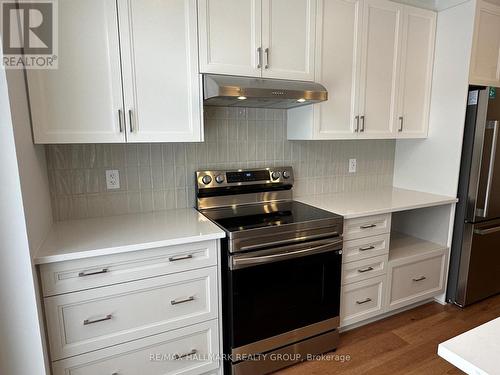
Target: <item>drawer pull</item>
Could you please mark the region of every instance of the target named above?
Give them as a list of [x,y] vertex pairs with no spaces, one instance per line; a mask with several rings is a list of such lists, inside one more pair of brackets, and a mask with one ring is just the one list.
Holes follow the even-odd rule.
[[192,301],[194,301],[195,297],[194,296],[190,296],[190,297],[180,300],[171,300],[171,305],[176,305]]
[[372,267],[368,267],[363,269],[358,269],[359,274],[360,273],[363,273],[371,271],[375,268]]
[[183,260],[192,259],[193,257],[193,255],[191,254],[187,254],[189,255],[177,256],[170,257],[167,259],[171,262],[179,261]]
[[83,271],[78,274],[79,277],[83,277],[95,275],[107,273],[109,272],[109,269],[107,268],[103,268],[103,269],[96,271]]
[[178,360],[189,356],[195,355],[198,351],[196,349],[192,349],[190,352],[182,354],[176,354],[173,356],[174,360]]
[[364,225],[360,226],[360,229],[368,229],[373,228],[377,226],[376,224],[366,224],[368,225]]
[[372,299],[371,298],[367,298],[364,300],[360,301],[356,301],[356,304],[360,304],[359,305],[367,303],[372,301]]
[[427,279],[426,278],[425,276],[421,276],[417,278],[413,278],[412,280],[414,281],[417,282]]
[[364,251],[371,250],[375,249],[375,246],[366,246],[368,247],[363,247],[359,248],[359,251]]
[[113,319],[112,318],[112,314],[109,314],[105,316],[105,317],[93,320],[88,319],[84,320],[83,325],[88,325],[96,323],[105,321]]

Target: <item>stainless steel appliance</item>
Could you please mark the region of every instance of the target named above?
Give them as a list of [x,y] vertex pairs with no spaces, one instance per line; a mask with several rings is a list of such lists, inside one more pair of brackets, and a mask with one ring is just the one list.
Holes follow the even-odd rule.
[[324,353],[336,348],[338,340],[343,217],[292,200],[293,172],[291,167],[269,168],[226,171],[196,171],[197,199],[197,209],[226,231],[227,237],[222,242],[222,263],[223,333],[224,351],[226,355],[225,374],[264,374],[306,359],[308,355]]
[[500,115],[500,89],[470,86],[469,90],[459,184],[459,202],[457,207],[451,256],[447,297],[449,301],[462,307],[500,292],[500,129],[499,125]]
[[263,78],[255,78],[235,76],[215,75],[204,74],[204,105],[216,106],[251,107],[264,108],[287,109],[321,102],[328,100],[328,93],[325,87],[320,84],[312,82],[283,80]]

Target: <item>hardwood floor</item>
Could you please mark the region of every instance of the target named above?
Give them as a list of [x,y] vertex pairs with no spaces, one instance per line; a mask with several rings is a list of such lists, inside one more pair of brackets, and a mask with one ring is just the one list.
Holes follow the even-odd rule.
[[[277,373],[281,375],[298,375],[306,374],[317,375],[340,374],[344,375],[355,374],[385,375],[408,374],[414,375],[419,374],[433,375],[444,374],[464,374],[460,371],[437,355],[437,347],[439,343],[500,316],[500,295],[475,304],[464,309],[451,305],[442,306],[436,303],[430,303],[385,319],[341,334],[339,347],[337,351],[332,353],[329,359],[306,362],[285,369]],[[350,360],[335,360],[334,355],[343,356],[350,356]]]

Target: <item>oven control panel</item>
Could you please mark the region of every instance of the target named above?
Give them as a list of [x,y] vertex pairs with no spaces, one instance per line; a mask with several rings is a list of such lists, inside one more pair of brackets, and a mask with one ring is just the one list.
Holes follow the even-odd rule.
[[196,171],[196,178],[198,189],[236,186],[245,185],[279,184],[288,185],[293,185],[293,168],[289,166],[287,167],[273,167],[269,168],[243,169],[223,171]]

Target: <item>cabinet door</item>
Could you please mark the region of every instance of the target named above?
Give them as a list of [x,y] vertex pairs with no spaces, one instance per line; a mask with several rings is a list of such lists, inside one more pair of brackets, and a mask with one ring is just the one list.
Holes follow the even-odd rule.
[[58,3],[58,41],[59,45],[58,58],[58,69],[50,70],[27,70],[27,74],[35,143],[109,143],[125,141],[124,133],[120,131],[119,111],[123,109],[122,86],[120,64],[116,2],[112,0],[66,0]]
[[316,80],[327,88],[329,97],[328,101],[314,106],[314,118],[316,122],[316,139],[331,139],[354,138],[357,124],[356,118],[358,114],[356,104],[357,91],[359,86],[360,39],[362,20],[362,2],[358,0],[321,0],[318,5],[320,17],[318,18]]
[[359,98],[360,112],[360,136],[366,138],[394,138],[393,130],[395,127],[397,100],[398,76],[401,34],[402,6],[392,2],[383,0],[365,0],[363,19],[363,42],[361,65],[361,85]]
[[476,15],[475,28],[470,75],[470,80],[473,84],[498,86],[500,82],[500,7],[482,1],[478,3],[478,9]]
[[317,0],[262,0],[262,18],[263,76],[272,78],[314,81],[314,74],[315,33],[316,23],[316,6]]
[[185,142],[202,140],[202,115],[201,76],[198,71],[197,21],[196,0],[171,0],[167,1],[145,0],[119,0],[120,27],[124,84],[125,106],[127,113],[127,142]]
[[261,61],[262,56],[261,43],[261,0],[198,0],[199,18],[200,64],[201,73],[212,73],[260,77],[261,73]]
[[426,137],[428,133],[430,101],[434,55],[435,38],[436,16],[435,12],[412,7],[405,7],[404,12],[401,67],[399,98],[398,123],[397,128],[398,137],[407,138]]

